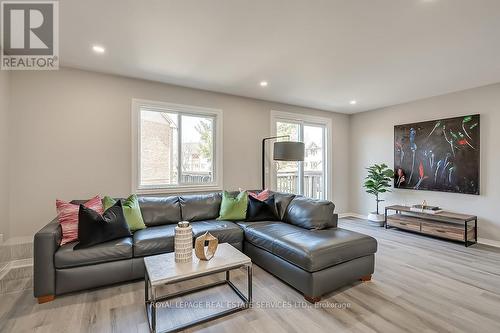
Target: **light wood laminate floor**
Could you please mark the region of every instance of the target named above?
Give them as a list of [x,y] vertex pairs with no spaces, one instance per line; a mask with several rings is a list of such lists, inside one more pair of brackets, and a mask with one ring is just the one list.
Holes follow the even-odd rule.
[[[357,283],[337,291],[324,298],[320,307],[308,307],[300,294],[258,267],[254,267],[254,282],[253,286],[255,307],[188,330],[192,332],[430,332],[500,332],[500,249],[479,245],[466,248],[462,244],[444,241],[400,231],[367,226],[365,221],[354,219],[341,219],[340,227],[372,235],[379,241],[379,248],[376,258],[376,270],[371,282]],[[58,297],[55,301],[41,305],[37,304],[30,290],[3,295],[0,304],[0,332],[148,332],[143,302],[144,298],[143,282],[135,282]],[[213,310],[179,308],[184,303],[178,303],[176,309],[160,309],[160,322],[167,325],[200,316]],[[220,287],[192,296],[184,301],[237,300],[226,287]],[[245,275],[241,272],[232,274],[236,282],[244,288]]]

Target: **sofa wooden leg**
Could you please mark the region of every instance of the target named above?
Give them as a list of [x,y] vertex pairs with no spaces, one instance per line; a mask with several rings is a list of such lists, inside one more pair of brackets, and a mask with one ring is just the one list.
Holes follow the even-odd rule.
[[37,298],[38,302],[38,304],[41,304],[49,302],[54,300],[55,298],[55,296],[53,295],[47,295],[45,296],[41,296]]
[[309,302],[313,304],[315,304],[315,303],[320,301],[321,300],[321,296],[315,297],[304,295],[304,299]]
[[370,274],[371,275],[367,275],[360,278],[360,280],[364,282],[369,281],[371,281],[372,275]]

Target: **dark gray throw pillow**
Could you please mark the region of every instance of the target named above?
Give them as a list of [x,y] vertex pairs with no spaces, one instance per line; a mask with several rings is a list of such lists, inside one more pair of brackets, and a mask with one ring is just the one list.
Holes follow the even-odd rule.
[[288,206],[295,196],[294,194],[277,192],[271,191],[272,195],[274,195],[276,207],[280,220],[285,221],[285,217],[287,210]]
[[267,200],[262,201],[257,199],[250,195],[248,197],[248,203],[246,221],[272,221],[279,220],[279,218],[276,207],[275,203],[275,199],[272,194]]
[[337,225],[337,220],[334,214],[335,205],[330,201],[313,199],[297,196],[292,200],[288,206],[285,218],[285,222],[307,229],[317,229],[317,230],[336,227]]
[[193,222],[194,221],[198,221],[215,219],[219,216],[222,199],[222,193],[218,193],[185,195],[179,197],[181,212],[182,220]]
[[121,200],[119,200],[111,207],[104,212],[102,216],[97,212],[80,204],[79,212],[78,233],[79,242],[74,248],[75,250],[87,248],[98,244],[120,238],[132,236],[129,228],[124,216]]

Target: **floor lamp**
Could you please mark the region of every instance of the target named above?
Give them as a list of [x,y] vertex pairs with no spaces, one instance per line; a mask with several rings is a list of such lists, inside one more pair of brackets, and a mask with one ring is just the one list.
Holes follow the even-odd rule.
[[[303,142],[285,141],[279,141],[274,143],[273,160],[278,161],[304,161],[304,156],[305,146]],[[265,159],[266,141],[281,138],[291,138],[287,135],[282,136],[277,136],[269,137],[262,139],[262,190],[266,189],[265,188]]]

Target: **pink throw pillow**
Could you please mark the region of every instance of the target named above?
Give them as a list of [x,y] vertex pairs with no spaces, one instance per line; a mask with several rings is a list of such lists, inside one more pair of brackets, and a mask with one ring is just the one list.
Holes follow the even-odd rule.
[[269,189],[266,189],[258,193],[249,192],[247,193],[251,196],[256,199],[260,201],[264,201],[268,199],[271,194],[271,193]]
[[[57,217],[62,229],[62,237],[60,246],[78,240],[78,223],[79,205],[74,204],[60,200],[56,200]],[[100,196],[96,196],[83,204],[85,206],[97,212],[102,215],[104,210],[103,207],[102,200]]]

